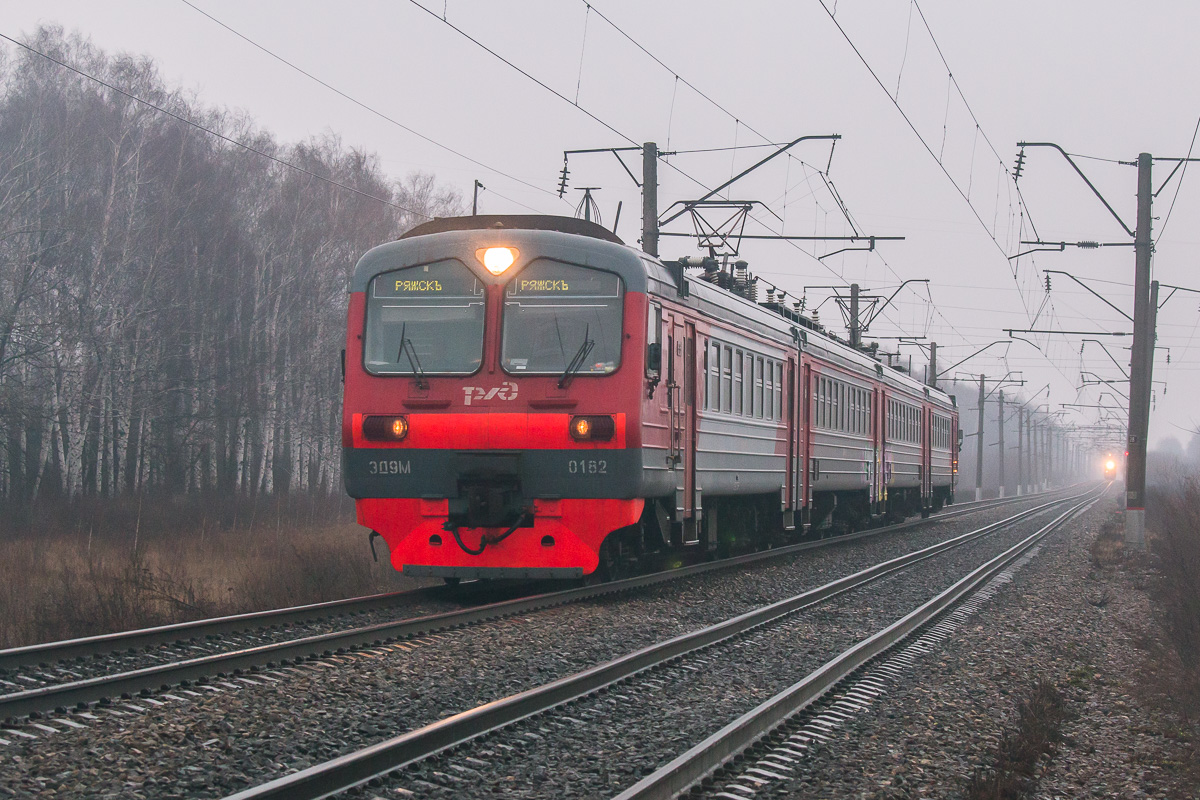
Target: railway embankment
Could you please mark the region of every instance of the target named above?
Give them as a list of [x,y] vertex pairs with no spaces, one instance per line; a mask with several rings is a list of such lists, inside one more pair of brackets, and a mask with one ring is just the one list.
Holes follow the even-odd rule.
[[[59,796],[120,796],[129,786],[153,794],[218,797],[258,780],[273,778],[434,721],[451,713],[563,676],[650,643],[730,616],[911,550],[1013,514],[1013,510],[997,508],[931,524],[904,534],[885,533],[847,545],[839,543],[750,570],[734,570],[641,592],[637,596],[596,601],[394,644],[389,651],[340,655],[259,675],[224,676],[207,687],[182,687],[143,701],[115,702],[118,718],[96,709],[97,719],[81,718],[84,728],[51,733],[39,727],[27,731],[38,739],[16,738],[0,758],[18,793],[38,786]],[[1037,505],[1045,499],[1032,499],[1016,505]],[[818,637],[811,645],[833,647]],[[59,724],[45,718],[38,723],[53,727]]]
[[[957,798],[1198,797],[1194,745],[1196,696],[1189,688],[1185,617],[1189,595],[1169,578],[1185,571],[1195,533],[1154,537],[1151,557],[1129,559],[1119,546],[1120,519],[1112,494],[1049,536],[961,618],[851,681],[848,701],[828,707],[800,753],[783,746],[752,779],[756,797]],[[254,674],[223,675],[204,686],[182,687],[71,716],[82,728],[39,718],[13,729],[0,758],[8,780],[0,781],[0,796],[221,796],[339,755],[513,691],[550,681],[642,645],[774,599],[778,592],[814,584],[872,561],[1000,515],[998,508],[909,533],[825,548],[750,569],[726,571],[629,595],[567,606]],[[793,670],[804,674],[810,650],[838,650],[838,633],[864,615],[890,618],[909,606],[902,594],[936,591],[961,555],[921,564],[762,632],[646,675],[647,690],[634,681],[572,704],[563,714],[539,716],[481,740],[480,746],[409,768],[350,796],[463,796],[483,787],[509,797],[611,796],[683,750],[720,721],[759,701]],[[742,776],[736,768],[703,794],[713,796]],[[969,547],[989,551],[1005,545],[999,540]],[[1184,568],[1161,562],[1168,551]],[[795,651],[772,655],[790,640]]]
[[1169,591],[1152,555],[1145,559],[1122,554],[1120,516],[1111,498],[1046,542],[1040,555],[1015,574],[1015,580],[940,649],[926,658],[874,708],[831,734],[789,779],[769,788],[768,797],[945,798],[1181,798],[1200,798],[1200,771],[1195,750],[1200,727],[1186,669],[1164,624],[1163,592]]

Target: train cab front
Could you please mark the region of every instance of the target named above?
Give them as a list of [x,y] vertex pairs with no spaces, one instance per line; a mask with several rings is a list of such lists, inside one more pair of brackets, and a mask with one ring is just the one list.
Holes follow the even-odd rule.
[[454,578],[572,578],[594,572],[606,534],[639,521],[642,465],[636,434],[644,355],[637,332],[645,330],[644,271],[634,254],[615,242],[555,231],[516,228],[441,230],[432,222],[397,242],[375,248],[359,262],[351,288],[346,360],[343,429],[343,474],[348,493],[356,499],[358,523],[384,537],[394,566],[409,575]]

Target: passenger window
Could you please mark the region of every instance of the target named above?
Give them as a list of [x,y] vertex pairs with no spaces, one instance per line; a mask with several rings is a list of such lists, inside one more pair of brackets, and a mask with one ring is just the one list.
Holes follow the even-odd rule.
[[824,379],[818,377],[814,399],[816,407],[815,420],[816,427],[824,428],[824,399],[823,395],[824,385]]
[[733,352],[730,346],[723,346],[722,365],[721,410],[726,413],[730,413],[732,408],[732,358]]
[[734,356],[733,403],[733,413],[739,415],[743,414],[743,392],[744,382],[743,378],[744,358],[743,350],[736,350]]
[[754,389],[754,413],[757,418],[763,418],[764,414],[763,409],[763,401],[764,379],[763,371],[764,361],[762,357],[757,357],[755,364]]
[[745,379],[744,390],[744,412],[746,416],[753,416],[753,385],[754,363],[754,356],[750,353],[746,353],[745,358]]
[[784,419],[784,366],[776,360],[775,365],[775,419],[778,420]]
[[709,369],[707,376],[709,400],[709,411],[720,411],[720,397],[719,393],[720,381],[720,344],[713,340],[709,349],[708,365]]

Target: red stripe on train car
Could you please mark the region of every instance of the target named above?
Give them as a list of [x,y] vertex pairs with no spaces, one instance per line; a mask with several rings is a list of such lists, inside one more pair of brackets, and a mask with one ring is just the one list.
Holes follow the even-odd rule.
[[[570,414],[523,413],[449,413],[443,414],[421,413],[407,413],[408,433],[405,439],[399,442],[366,441],[362,432],[363,419],[369,414],[354,413],[352,417],[352,435],[354,448],[407,449],[571,449],[593,450],[624,449],[626,445],[626,415],[622,413],[611,414],[615,422],[615,432],[611,441],[597,442],[577,441],[569,436]],[[378,416],[398,416],[394,413]]]

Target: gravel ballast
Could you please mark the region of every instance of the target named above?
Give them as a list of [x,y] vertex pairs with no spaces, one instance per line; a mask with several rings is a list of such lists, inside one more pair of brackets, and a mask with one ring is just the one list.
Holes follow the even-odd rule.
[[[553,581],[496,586],[464,585],[458,593],[439,587],[428,587],[398,598],[389,606],[349,612],[332,611],[326,615],[316,614],[310,619],[277,624],[267,621],[260,626],[248,621],[246,629],[234,633],[182,635],[179,640],[146,647],[120,648],[87,657],[66,659],[40,665],[33,664],[13,669],[0,668],[0,692],[12,692],[62,684],[147,668],[210,655],[226,653],[356,628],[361,628],[460,610],[465,607],[497,602],[527,595],[558,590],[563,586]],[[926,524],[939,525],[939,521],[935,519]],[[1011,506],[1001,506],[998,512]]]
[[882,628],[946,588],[968,572],[1045,525],[1053,517],[1040,515],[1008,529],[939,555],[741,637],[724,642],[662,668],[645,672],[607,691],[518,724],[449,755],[409,769],[406,774],[387,785],[431,797],[448,798],[471,794],[532,798],[605,797],[613,795],[812,671],[842,650]]
[[220,681],[196,697],[176,689],[161,707],[138,700],[143,711],[89,725],[88,729],[41,735],[37,741],[18,740],[0,750],[6,776],[3,787],[19,793],[117,798],[140,790],[154,796],[217,796],[353,750],[466,708],[557,678],[645,645],[807,589],[876,562],[958,534],[1016,512],[1010,505],[918,529],[813,551],[767,564],[671,583],[633,594],[560,608],[407,642],[395,647],[331,659],[261,677]]
[[1176,769],[1189,743],[1178,735],[1180,722],[1161,707],[1138,699],[1146,694],[1133,683],[1148,656],[1138,643],[1154,626],[1147,597],[1128,573],[1096,570],[1089,561],[1089,546],[1102,522],[1114,512],[1111,496],[1043,543],[1040,554],[1016,573],[1015,578],[935,652],[920,658],[910,679],[896,681],[868,709],[855,715],[793,764],[790,778],[757,787],[756,797],[818,798],[847,797],[875,800],[903,798],[961,798],[976,771],[994,767],[999,743],[1017,729],[1017,704],[1029,698],[1039,678],[1052,682],[1066,700],[1061,742],[1037,763],[1031,797],[1046,800],[1077,798],[1167,798],[1177,800],[1200,797],[1200,788]]

